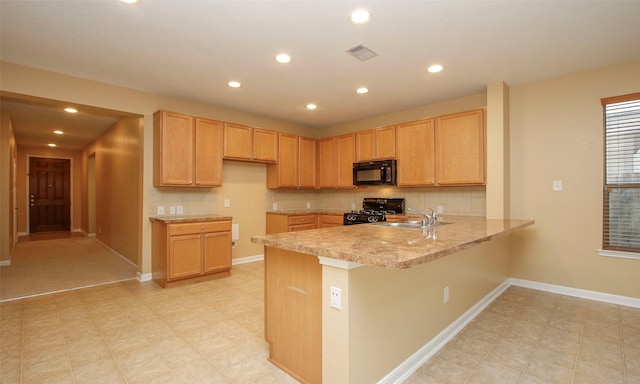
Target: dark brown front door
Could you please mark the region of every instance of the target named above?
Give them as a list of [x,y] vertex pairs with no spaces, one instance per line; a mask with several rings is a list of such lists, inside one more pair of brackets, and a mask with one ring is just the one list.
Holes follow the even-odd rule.
[[31,157],[29,165],[29,181],[30,229],[30,233],[56,231],[70,231],[70,160],[66,159],[40,158]]

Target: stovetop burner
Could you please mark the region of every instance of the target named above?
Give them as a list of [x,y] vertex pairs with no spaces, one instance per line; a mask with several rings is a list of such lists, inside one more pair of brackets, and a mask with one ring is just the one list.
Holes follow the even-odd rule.
[[344,214],[343,224],[346,225],[372,223],[386,221],[386,215],[391,214],[399,214],[404,212],[404,199],[400,198],[365,198],[363,201],[363,209],[359,210],[353,210],[349,213]]

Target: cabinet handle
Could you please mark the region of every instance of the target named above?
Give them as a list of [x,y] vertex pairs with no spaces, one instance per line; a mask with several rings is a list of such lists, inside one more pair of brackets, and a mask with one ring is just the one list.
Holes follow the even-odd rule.
[[202,229],[204,231],[205,226],[203,224]]
[[196,181],[196,185],[199,185],[201,183],[198,181]]
[[207,234],[206,233],[205,238],[209,238],[209,234]]

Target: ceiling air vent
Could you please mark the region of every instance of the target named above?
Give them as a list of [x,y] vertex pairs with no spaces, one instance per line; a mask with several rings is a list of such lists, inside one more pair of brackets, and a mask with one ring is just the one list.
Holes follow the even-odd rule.
[[362,61],[364,61],[374,57],[378,54],[363,45],[358,45],[345,51],[346,52],[351,55]]

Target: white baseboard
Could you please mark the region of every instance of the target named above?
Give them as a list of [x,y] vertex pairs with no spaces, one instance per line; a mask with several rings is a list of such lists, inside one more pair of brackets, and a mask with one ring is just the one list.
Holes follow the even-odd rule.
[[96,238],[96,242],[104,247],[108,249],[112,252],[119,256],[123,261],[136,268],[137,270],[138,266],[138,265],[134,263],[130,260],[125,257],[110,247],[103,242],[97,239]]
[[556,285],[520,279],[514,278],[509,278],[509,285],[511,285],[538,290],[565,295],[575,297],[582,298],[626,306],[640,308],[640,299],[624,296],[605,293]]
[[430,358],[443,347],[492,302],[506,290],[509,286],[509,278],[501,284],[474,305],[435,337],[417,351],[378,382],[380,384],[402,383],[406,379]]
[[139,272],[138,271],[136,277],[138,281],[142,283],[143,282],[151,281],[152,279],[152,275],[151,273],[147,273],[143,274]]
[[11,264],[11,260],[1,260],[0,263],[0,267],[5,266],[10,266]]
[[232,261],[232,265],[236,265],[250,263],[254,262],[263,261],[264,260],[264,256],[263,254],[259,254],[259,255],[250,256],[239,258],[233,259]]

